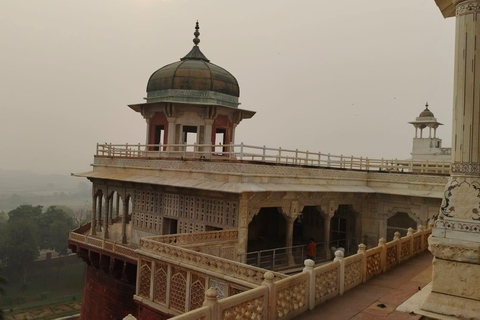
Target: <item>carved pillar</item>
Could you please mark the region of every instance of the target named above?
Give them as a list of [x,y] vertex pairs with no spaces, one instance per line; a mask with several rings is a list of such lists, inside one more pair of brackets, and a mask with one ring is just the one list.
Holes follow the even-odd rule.
[[109,202],[109,221],[110,225],[113,225],[113,198],[114,196],[113,193],[109,199],[108,204]]
[[126,230],[126,225],[128,213],[128,209],[129,205],[128,200],[126,196],[124,196],[123,199],[123,206],[122,225],[122,233],[121,238],[122,244],[126,244],[127,243]]
[[237,260],[243,263],[246,263],[246,255],[248,248],[248,225],[251,220],[250,218],[249,220],[248,199],[243,199],[239,201],[239,208],[238,212],[239,216],[238,223],[238,239],[237,256]]
[[116,213],[116,218],[120,217],[119,216],[119,202],[120,198],[118,192],[116,192],[116,203],[115,207]]
[[176,118],[172,117],[167,117],[168,125],[168,134],[167,143],[170,145],[175,143],[175,137],[176,133],[175,130],[175,122]]
[[105,210],[104,229],[104,239],[108,239],[109,237],[109,233],[108,229],[110,216],[110,209],[111,197],[107,195],[105,201]]
[[284,207],[280,208],[280,212],[281,212],[286,221],[286,228],[285,247],[287,247],[287,251],[288,263],[290,265],[294,264],[294,260],[292,252],[293,238],[293,230],[294,222],[298,216],[299,212],[299,206],[297,201],[292,201],[290,207]]
[[202,144],[209,145],[213,144],[212,143],[212,127],[214,120],[212,119],[205,119],[205,128],[204,141],[199,142]]
[[335,211],[338,207],[338,204],[333,201],[330,201],[329,203],[321,206],[321,212],[323,213],[324,223],[324,248],[326,257],[329,261],[332,257],[332,253],[330,249],[331,220],[335,213]]
[[98,197],[95,193],[92,197],[92,211],[91,230],[91,235],[96,235],[96,227],[97,223],[96,218],[97,197]]
[[98,216],[97,231],[100,232],[102,231],[102,217],[103,197],[103,193],[99,195],[98,200],[99,198],[98,205]]
[[[432,291],[422,306],[422,310],[451,315],[460,318],[478,318],[480,310],[480,256],[477,251],[480,246],[480,177],[480,58],[480,35],[480,0],[451,0],[456,7],[456,31],[453,128],[452,151],[452,173],[446,187],[438,219],[435,223],[432,235],[429,239],[429,249],[434,254]],[[437,2],[445,17],[453,16],[452,12],[445,9],[447,1]]]

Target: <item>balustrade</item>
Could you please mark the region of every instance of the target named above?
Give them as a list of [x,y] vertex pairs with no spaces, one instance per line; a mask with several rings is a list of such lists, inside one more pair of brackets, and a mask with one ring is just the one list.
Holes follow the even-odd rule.
[[171,318],[173,320],[199,320],[242,319],[246,316],[250,319],[290,319],[309,309],[311,309],[329,299],[342,294],[358,285],[427,249],[427,238],[433,230],[420,226],[415,234],[411,228],[404,238],[397,233],[392,241],[388,242],[381,238],[377,247],[365,251],[365,245],[360,244],[357,254],[344,258],[341,250],[336,251],[334,261],[314,268],[314,261],[305,259],[305,268],[302,273],[282,279],[275,279],[272,273],[267,271],[264,275],[265,281],[258,287],[219,301],[214,289],[207,290],[204,306],[196,310]]
[[191,145],[181,144],[161,145],[97,144],[96,156],[131,158],[174,158],[202,160],[207,159],[216,159],[250,161],[305,166],[336,168],[354,170],[389,172],[443,174],[450,174],[450,162],[437,162],[425,160],[420,161],[391,159],[371,159],[367,157],[340,156],[315,152],[288,149],[263,147],[241,144],[222,145],[222,152],[211,151],[215,149],[216,145],[203,145],[197,144]]

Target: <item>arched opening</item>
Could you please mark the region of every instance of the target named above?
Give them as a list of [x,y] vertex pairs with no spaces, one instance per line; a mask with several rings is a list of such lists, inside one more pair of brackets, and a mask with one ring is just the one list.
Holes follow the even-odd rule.
[[285,246],[286,223],[284,217],[279,213],[278,209],[273,207],[274,208],[262,208],[256,216],[254,216],[248,227],[248,248],[247,252],[251,252],[276,248]]
[[350,205],[339,205],[338,209],[335,211],[334,215],[331,219],[330,224],[330,247],[340,248],[339,247],[344,248],[346,252],[350,252],[351,250],[356,249],[357,244],[355,236],[355,216],[352,209]]
[[293,236],[293,245],[302,245],[307,244],[310,238],[314,238],[314,240],[317,244],[325,241],[325,235],[324,218],[321,214],[316,207],[311,206],[309,207],[304,207],[303,212],[299,214],[297,218],[294,223]]
[[391,217],[387,219],[387,241],[391,241],[394,237],[394,233],[398,231],[403,236],[407,235],[408,228],[416,229],[418,223],[413,219],[405,212],[398,212]]

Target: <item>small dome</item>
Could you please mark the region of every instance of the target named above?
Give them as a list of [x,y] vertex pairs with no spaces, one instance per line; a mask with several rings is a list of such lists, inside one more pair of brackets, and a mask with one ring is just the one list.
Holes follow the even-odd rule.
[[420,113],[419,118],[434,117],[434,115],[428,108],[428,102],[425,107],[426,107],[425,110],[424,110]]
[[226,70],[212,63],[200,50],[198,46],[200,41],[199,36],[199,26],[197,21],[193,40],[194,45],[190,52],[179,61],[167,65],[154,72],[150,77],[147,84],[147,101],[151,102],[162,101],[204,104],[214,104],[232,107],[238,107],[239,87],[238,83],[235,77]]
[[[167,65],[154,72],[149,79],[147,86],[147,93],[157,91],[172,89],[195,90],[203,90],[216,92],[233,96],[239,97],[239,86],[235,77],[226,70],[216,65],[201,59],[189,58]],[[198,47],[193,47],[199,50]]]

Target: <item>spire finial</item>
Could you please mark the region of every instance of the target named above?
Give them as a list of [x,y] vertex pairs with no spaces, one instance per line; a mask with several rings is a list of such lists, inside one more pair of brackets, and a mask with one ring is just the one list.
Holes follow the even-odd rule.
[[197,20],[195,28],[195,30],[194,34],[195,38],[194,37],[193,41],[196,47],[200,43],[200,39],[198,38],[200,34],[199,29],[199,25],[198,20]]
[[429,105],[428,102],[429,101],[427,101],[425,106],[426,108],[427,110]]

